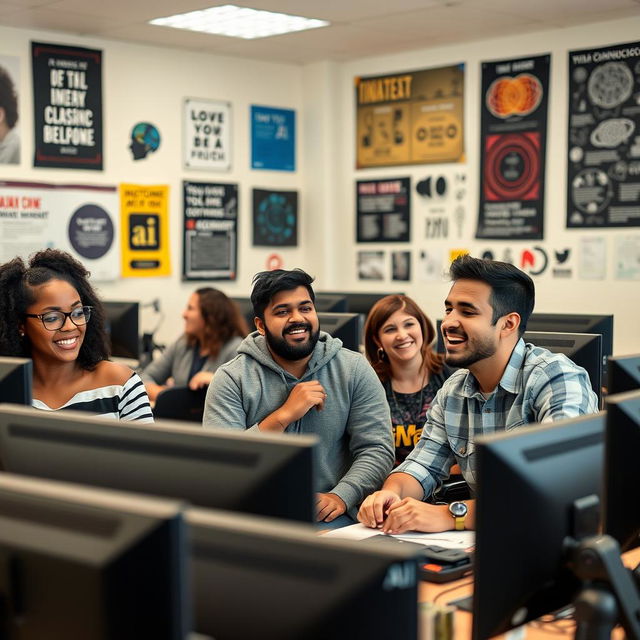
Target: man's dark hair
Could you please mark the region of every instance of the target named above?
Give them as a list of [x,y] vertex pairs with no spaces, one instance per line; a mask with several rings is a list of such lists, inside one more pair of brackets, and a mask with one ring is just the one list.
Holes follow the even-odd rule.
[[11,129],[14,127],[18,119],[18,105],[17,96],[14,84],[8,73],[4,68],[0,66],[0,108],[4,109],[7,126]]
[[251,295],[251,300],[255,316],[264,320],[264,310],[276,294],[282,291],[289,291],[297,288],[303,286],[307,288],[311,301],[315,303],[315,295],[311,285],[314,280],[314,278],[301,269],[297,268],[292,270],[284,270],[280,269],[276,270],[259,272],[253,277],[253,289]]
[[535,302],[535,286],[530,276],[511,264],[492,260],[475,258],[468,255],[464,255],[455,259],[450,266],[450,274],[451,280],[456,281],[461,279],[478,280],[486,283],[490,286],[492,291],[489,300],[493,310],[492,322],[494,326],[500,317],[512,312],[518,313],[521,319],[519,331],[520,338],[525,332],[528,320],[533,310]]

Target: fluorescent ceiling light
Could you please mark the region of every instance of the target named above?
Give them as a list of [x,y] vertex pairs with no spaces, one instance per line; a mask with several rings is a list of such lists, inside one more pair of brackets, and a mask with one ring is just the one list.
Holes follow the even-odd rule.
[[210,8],[151,20],[150,24],[246,39],[262,38],[292,32],[327,26],[329,22],[317,19],[312,19],[280,13],[259,10],[231,5],[224,5]]

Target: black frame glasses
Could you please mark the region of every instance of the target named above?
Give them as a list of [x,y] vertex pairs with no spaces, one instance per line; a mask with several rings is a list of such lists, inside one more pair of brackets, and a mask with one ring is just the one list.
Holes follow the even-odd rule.
[[[50,331],[56,331],[62,328],[66,323],[68,317],[75,326],[85,326],[89,321],[93,307],[91,306],[75,307],[71,312],[64,312],[55,310],[40,314],[24,314],[28,318],[39,318],[44,328]],[[52,319],[47,325],[46,318]],[[77,314],[75,318],[73,314]]]

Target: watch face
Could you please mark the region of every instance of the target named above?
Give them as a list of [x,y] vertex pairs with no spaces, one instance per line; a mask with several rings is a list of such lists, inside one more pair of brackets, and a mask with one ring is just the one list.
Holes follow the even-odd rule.
[[461,517],[466,515],[468,509],[466,504],[462,502],[454,502],[449,505],[449,510],[451,514],[455,517]]

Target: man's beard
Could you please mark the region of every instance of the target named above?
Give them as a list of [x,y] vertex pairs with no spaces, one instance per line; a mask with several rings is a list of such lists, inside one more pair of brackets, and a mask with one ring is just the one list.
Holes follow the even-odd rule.
[[[485,338],[471,341],[467,336],[467,346],[470,352],[466,354],[460,354],[454,353],[450,354],[446,351],[445,363],[451,366],[461,368],[468,368],[481,360],[491,357],[496,353],[497,347],[495,343],[489,338]],[[452,335],[456,335],[454,332]]]
[[304,329],[310,333],[310,338],[306,341],[299,344],[289,344],[284,337],[279,337],[269,331],[265,324],[265,338],[270,349],[277,355],[287,360],[296,361],[307,357],[312,353],[319,338],[319,329],[312,333],[312,326],[308,323],[297,323],[286,328],[287,333],[299,329]]

